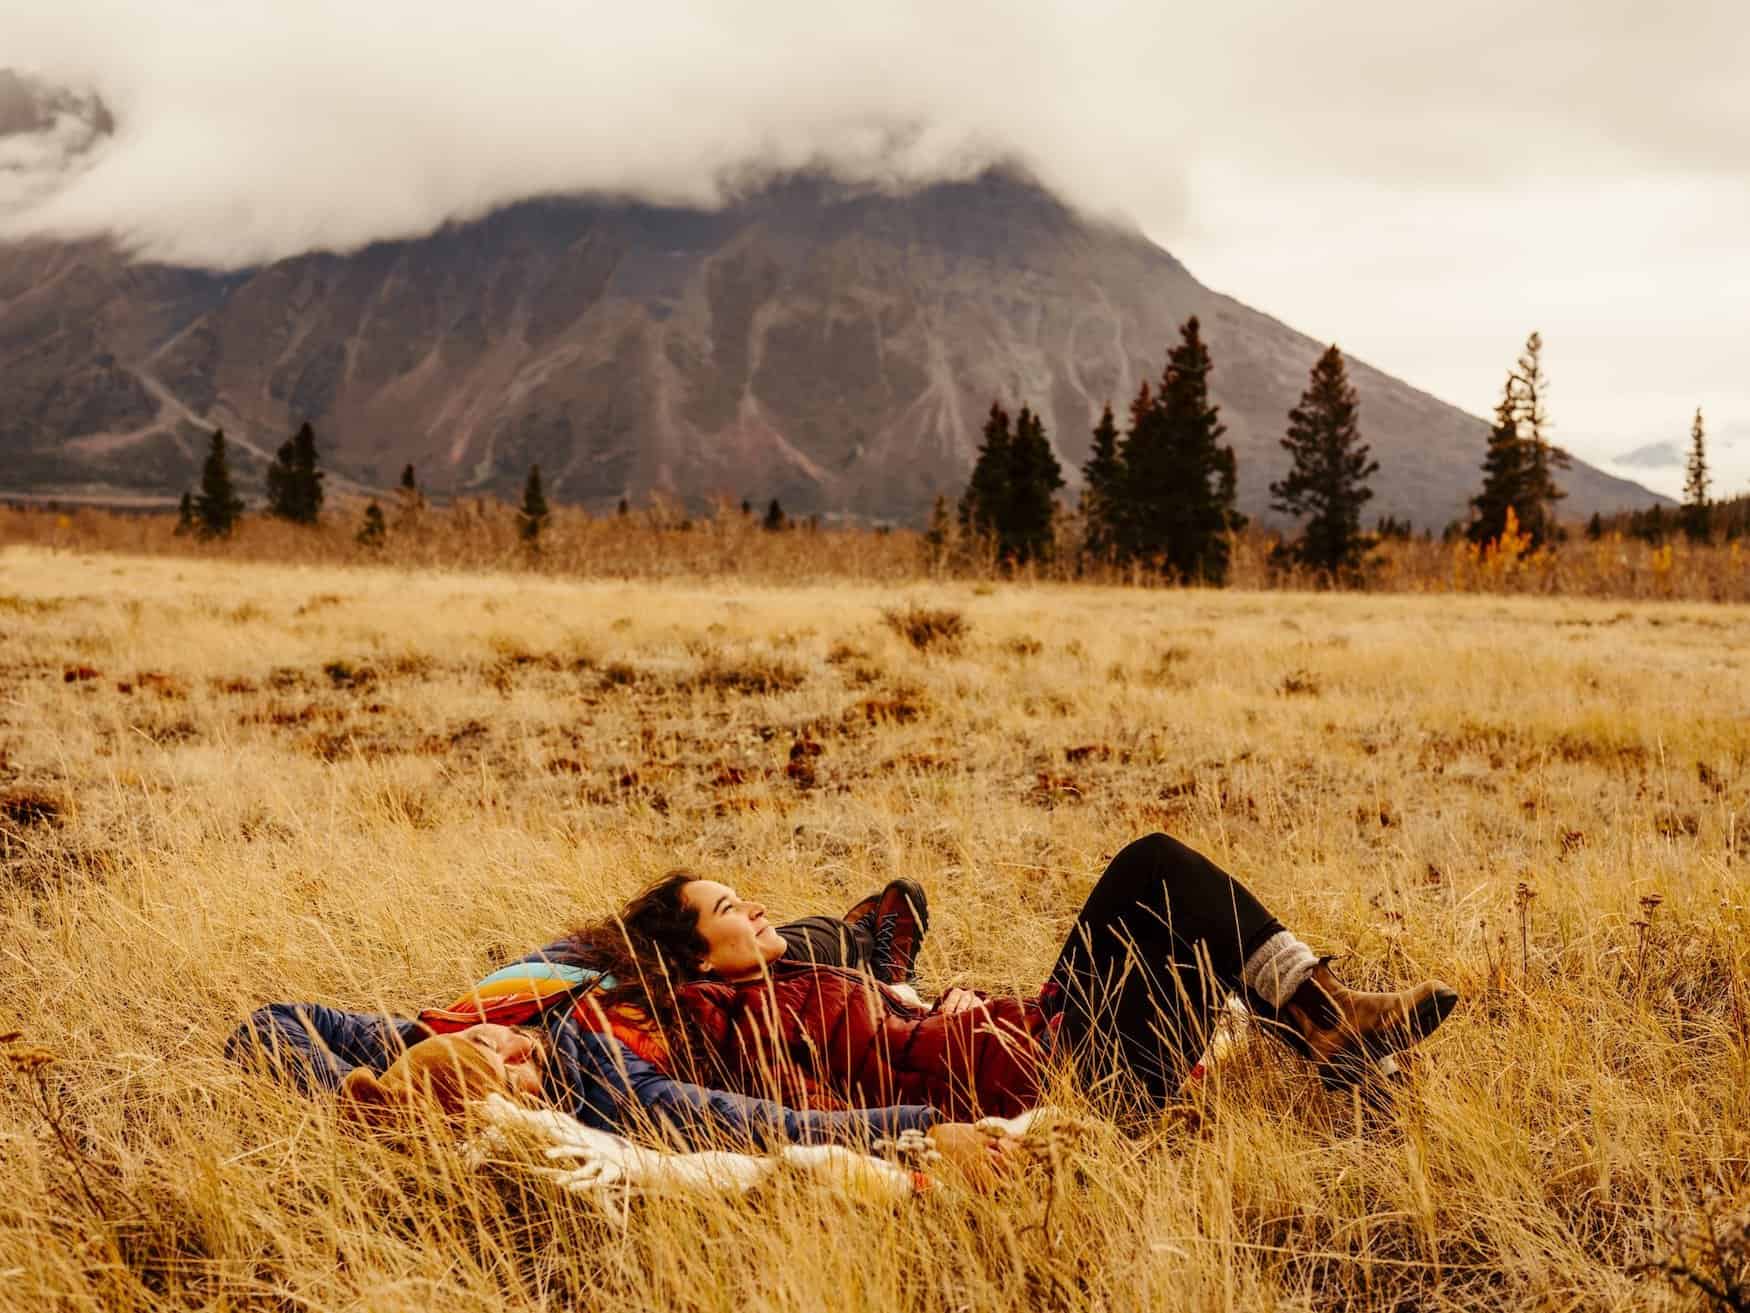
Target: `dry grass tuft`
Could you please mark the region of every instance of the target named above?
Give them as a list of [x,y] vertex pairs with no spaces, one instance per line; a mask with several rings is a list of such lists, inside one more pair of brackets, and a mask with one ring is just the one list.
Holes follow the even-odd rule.
[[927,702],[919,690],[908,687],[895,690],[891,696],[865,699],[848,708],[843,715],[846,725],[854,728],[859,722],[872,726],[908,724],[923,718],[927,712]]
[[1670,1252],[1641,1266],[1643,1270],[1662,1276],[1678,1289],[1700,1295],[1710,1307],[1732,1313],[1750,1313],[1750,1206],[1734,1207],[1714,1196],[1697,1209],[1695,1215],[1669,1228]]
[[734,656],[712,653],[688,681],[691,687],[710,690],[729,695],[767,695],[793,692],[808,681],[808,672],[795,661],[759,652]]
[[970,629],[960,611],[946,608],[930,608],[911,603],[905,607],[885,609],[882,613],[883,622],[920,652],[935,648],[950,650],[957,648]]
[[0,822],[21,829],[28,827],[57,825],[61,822],[64,805],[60,798],[39,789],[27,788],[13,788],[0,793]]

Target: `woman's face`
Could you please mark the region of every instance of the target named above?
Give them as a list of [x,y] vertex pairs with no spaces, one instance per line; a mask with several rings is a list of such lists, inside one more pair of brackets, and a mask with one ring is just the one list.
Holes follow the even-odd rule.
[[682,889],[682,899],[698,912],[698,933],[708,947],[700,967],[713,977],[732,980],[755,976],[784,953],[786,945],[767,920],[763,905],[740,899],[733,889],[713,881],[696,879]]
[[541,1081],[545,1055],[539,1040],[526,1032],[507,1026],[491,1023],[481,1023],[458,1032],[459,1037],[475,1045],[485,1052],[502,1075],[508,1088],[514,1092],[535,1095],[541,1093]]

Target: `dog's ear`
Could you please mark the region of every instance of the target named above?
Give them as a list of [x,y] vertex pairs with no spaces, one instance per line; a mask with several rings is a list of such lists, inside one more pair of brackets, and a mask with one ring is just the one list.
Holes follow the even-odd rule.
[[405,1103],[397,1092],[385,1086],[372,1070],[360,1066],[347,1074],[339,1090],[338,1103],[342,1115],[370,1129],[386,1130],[405,1115]]

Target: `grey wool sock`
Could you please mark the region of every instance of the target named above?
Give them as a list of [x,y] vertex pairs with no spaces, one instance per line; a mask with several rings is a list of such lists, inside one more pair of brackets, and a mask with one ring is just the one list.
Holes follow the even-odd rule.
[[1247,959],[1242,970],[1242,980],[1245,986],[1274,1007],[1284,1006],[1317,965],[1318,960],[1311,949],[1290,932],[1283,930],[1264,941]]

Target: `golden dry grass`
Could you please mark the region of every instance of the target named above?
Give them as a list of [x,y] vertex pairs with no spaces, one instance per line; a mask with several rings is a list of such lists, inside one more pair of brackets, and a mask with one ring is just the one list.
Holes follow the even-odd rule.
[[[1533,598],[1149,592],[1077,586],[569,582],[535,575],[351,569],[10,549],[0,554],[0,1027],[55,1055],[35,1069],[21,1048],[0,1092],[0,1307],[366,1309],[1647,1308],[1680,1299],[1633,1269],[1711,1189],[1736,1197],[1750,1179],[1750,821],[1750,613],[1725,607]],[[223,1036],[252,1005],[280,997],[404,1011],[431,1003],[677,862],[726,878],[783,912],[833,910],[896,874],[926,882],[935,914],[923,982],[1033,990],[1104,858],[1134,835],[1162,827],[1215,856],[1361,983],[1440,974],[1466,1001],[1417,1061],[1392,1114],[1366,1114],[1264,1042],[1211,1088],[1201,1127],[1176,1118],[1136,1140],[1111,1133],[987,1200],[947,1190],[891,1214],[787,1185],[752,1203],[648,1203],[619,1231],[581,1202],[515,1178],[472,1175],[442,1145],[410,1157],[341,1134],[329,1112],[226,1065]],[[967,632],[919,651],[882,618],[905,607],[958,611]]]

